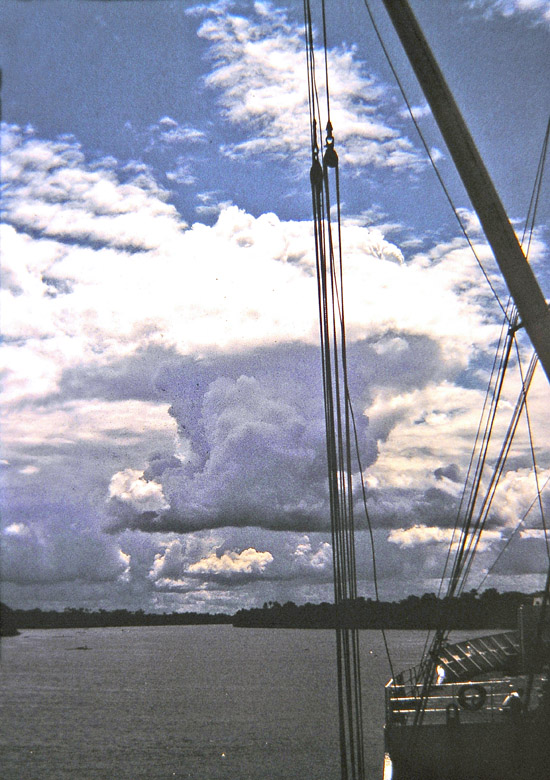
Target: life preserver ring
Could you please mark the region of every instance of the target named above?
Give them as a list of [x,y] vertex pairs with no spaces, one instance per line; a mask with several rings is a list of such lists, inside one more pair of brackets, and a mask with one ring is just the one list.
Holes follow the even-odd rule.
[[461,687],[458,693],[458,701],[461,707],[470,711],[477,711],[481,709],[486,701],[487,693],[484,687],[478,684],[469,684]]

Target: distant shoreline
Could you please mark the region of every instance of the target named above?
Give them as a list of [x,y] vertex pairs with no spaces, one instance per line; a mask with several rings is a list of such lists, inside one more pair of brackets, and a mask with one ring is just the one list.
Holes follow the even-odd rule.
[[142,610],[130,611],[124,609],[92,611],[88,609],[69,607],[62,611],[34,609],[28,610],[11,609],[2,604],[0,611],[0,631],[2,636],[14,636],[21,629],[74,628],[224,624],[240,628],[273,628],[332,629],[339,627],[362,629],[432,629],[442,625],[454,630],[509,629],[517,627],[518,607],[532,603],[535,595],[516,592],[502,593],[492,589],[479,594],[475,590],[452,599],[439,599],[433,594],[410,596],[399,602],[379,602],[361,597],[340,606],[338,613],[333,603],[295,605],[291,603],[266,602],[263,607],[239,610],[235,614],[182,612],[164,613],[147,613]]

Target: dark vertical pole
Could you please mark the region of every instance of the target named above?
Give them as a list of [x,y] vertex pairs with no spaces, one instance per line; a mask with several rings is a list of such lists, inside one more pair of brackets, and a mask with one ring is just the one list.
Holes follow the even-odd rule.
[[550,312],[538,283],[527,261],[492,182],[451,93],[407,1],[403,0],[383,0],[385,6],[417,77],[472,203],[521,318],[521,322],[529,336],[547,376],[550,381]]

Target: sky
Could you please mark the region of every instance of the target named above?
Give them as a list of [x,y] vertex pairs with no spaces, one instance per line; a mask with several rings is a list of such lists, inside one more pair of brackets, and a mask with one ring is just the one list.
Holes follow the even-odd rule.
[[[230,611],[270,602],[332,600],[332,568],[309,174],[309,124],[302,0],[189,2],[164,0],[4,0],[0,5],[0,43],[3,67],[1,301],[3,399],[1,561],[2,599],[12,607]],[[441,190],[360,0],[327,0],[328,56],[332,119],[341,168],[345,290],[351,394],[360,429],[360,444],[382,599],[438,590],[501,325],[501,311]],[[550,6],[547,0],[452,0],[441,14],[441,0],[411,1],[517,231],[523,231],[550,109]],[[526,425],[522,422],[467,586],[532,591],[542,586],[548,561],[535,501],[536,485]],[[379,0],[372,0],[374,14],[438,168],[498,295],[505,302],[505,291],[465,193]],[[531,389],[529,408],[540,485],[550,476],[548,384],[540,370]],[[550,295],[548,186],[541,195],[529,257],[545,293]],[[368,598],[374,595],[369,536],[361,510],[357,513],[358,592]],[[514,354],[496,427],[502,437],[518,392],[519,364]],[[323,87],[320,2],[312,2],[318,44],[319,84]],[[483,578],[522,519],[523,523],[488,579]],[[530,347],[520,332],[522,365],[529,361]]]

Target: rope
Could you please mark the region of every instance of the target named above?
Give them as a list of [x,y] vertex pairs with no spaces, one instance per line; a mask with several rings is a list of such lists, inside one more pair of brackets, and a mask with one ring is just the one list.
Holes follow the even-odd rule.
[[[313,26],[309,0],[304,0],[304,11],[312,160],[310,174],[314,228],[323,384],[333,560],[334,594],[337,619],[336,635],[341,776],[343,780],[363,780],[365,771],[359,643],[358,630],[345,627],[346,606],[357,597],[357,569],[355,551],[352,480],[351,429],[344,312],[340,198],[338,161],[330,119],[327,123],[327,135],[322,163],[319,156],[323,140],[318,136],[321,125],[318,94],[316,83]],[[330,117],[330,101],[328,85],[328,56],[326,32],[326,14],[323,0],[323,18],[327,112]],[[329,216],[331,209],[331,177],[335,180],[338,230],[335,236]],[[332,168],[335,175],[328,176]]]
[[[541,495],[548,482],[541,488],[539,478],[537,461],[533,441],[532,429],[527,400],[527,392],[532,380],[537,363],[537,357],[533,354],[525,377],[524,375],[519,347],[516,339],[515,347],[521,381],[520,397],[516,405],[518,415],[524,408],[537,495],[526,513],[520,521],[495,560],[479,584],[478,589],[482,586],[519,530],[521,526],[534,504],[538,503],[542,526],[544,534],[547,556],[550,561],[550,547],[544,509]],[[526,257],[528,257],[535,226],[537,209],[540,196],[550,133],[550,120],[549,120],[544,138],[533,189],[521,242],[523,247],[528,231],[529,235],[526,251]]]
[[[544,516],[529,417],[526,405],[526,394],[532,378],[532,371],[522,383],[522,389],[487,490],[477,520],[473,520],[474,509],[477,505],[483,471],[486,463],[488,448],[495,422],[495,416],[501,394],[505,374],[518,326],[518,317],[515,306],[503,306],[476,252],[417,121],[402,83],[390,57],[370,8],[368,0],[363,1],[383,52],[396,81],[428,158],[462,232],[509,326],[506,346],[498,366],[496,358],[486,396],[484,407],[471,457],[465,486],[447,554],[438,594],[440,596],[449,565],[459,526],[459,520],[465,498],[468,480],[472,473],[475,450],[481,434],[483,416],[487,411],[479,456],[475,467],[471,491],[448,586],[448,596],[451,597],[464,589],[481,537],[519,420],[521,413],[525,407],[533,465],[537,487],[537,496],[545,534],[547,553],[550,560],[550,549]],[[422,720],[441,647],[447,632],[438,627],[430,651],[426,653],[430,637],[428,633],[422,661],[423,683],[420,705],[415,716],[414,725],[419,724]],[[550,133],[549,120],[537,175],[538,185],[531,201],[526,228],[530,223],[530,231],[527,254],[531,244],[542,182],[542,178]],[[550,569],[545,591],[545,606],[550,596]],[[499,377],[490,391],[494,375]],[[411,749],[415,746],[411,740]]]
[[[502,449],[490,483],[482,503],[482,507],[475,521],[473,519],[481,484],[482,475],[495,422],[496,411],[501,394],[505,372],[508,364],[515,332],[515,328],[508,328],[505,341],[501,337],[502,351],[500,359],[495,358],[492,374],[487,388],[486,397],[470,462],[470,471],[478,441],[480,445],[464,518],[455,555],[446,595],[449,600],[462,591],[478,546],[491,504],[517,424],[517,419],[509,425],[510,437],[507,444]],[[420,667],[420,677],[422,684],[419,706],[414,719],[415,726],[422,722],[429,695],[435,676],[436,668],[441,649],[449,634],[449,629],[439,625],[436,629],[429,651],[427,638]],[[462,507],[466,498],[467,478],[447,556],[446,568],[455,539]]]

